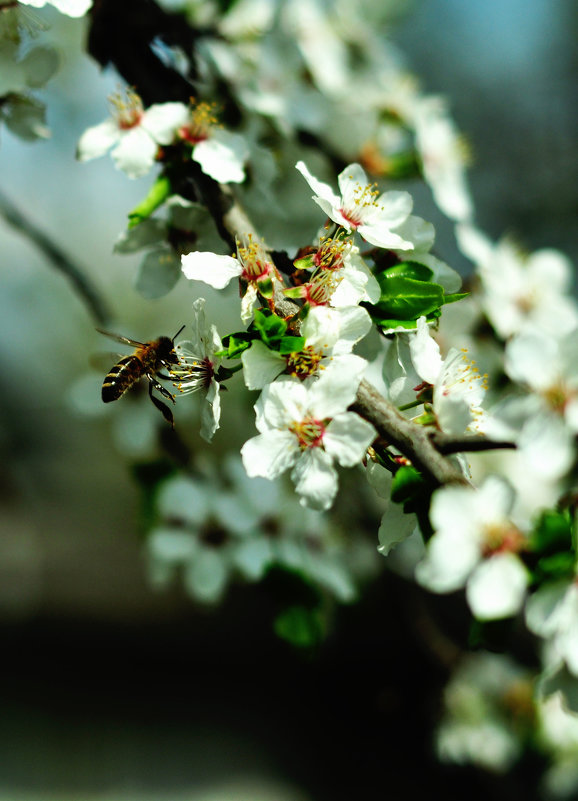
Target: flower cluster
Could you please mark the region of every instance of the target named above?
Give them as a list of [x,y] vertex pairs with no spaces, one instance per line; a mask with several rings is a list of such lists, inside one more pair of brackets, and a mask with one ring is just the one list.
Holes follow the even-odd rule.
[[[571,296],[572,266],[562,254],[548,248],[527,254],[508,237],[494,243],[477,225],[465,174],[469,149],[450,117],[445,98],[424,94],[377,35],[369,10],[337,6],[317,0],[242,1],[218,16],[212,4],[189,4],[178,19],[196,19],[191,53],[155,40],[173,70],[200,96],[147,105],[130,85],[110,98],[111,117],[80,134],[76,157],[84,163],[110,152],[114,165],[132,179],[155,175],[113,248],[118,254],[145,251],[134,283],[148,302],[175,291],[192,309],[188,335],[145,343],[117,337],[137,350],[117,364],[104,382],[123,393],[145,379],[159,425],[174,422],[166,401],[177,406],[178,458],[147,494],[149,529],[144,553],[152,585],[164,587],[179,578],[193,601],[216,605],[234,581],[259,582],[279,568],[325,597],[347,603],[375,567],[352,539],[375,526],[372,558],[420,586],[418,593],[451,594],[472,625],[469,642],[485,646],[495,623],[535,643],[535,664],[542,664],[537,696],[530,695],[531,670],[502,655],[453,655],[444,713],[435,734],[439,758],[502,772],[517,762],[530,742],[551,759],[548,787],[561,775],[575,789],[578,771],[566,770],[576,755],[578,699],[577,437],[578,433],[578,306]],[[54,54],[44,47],[22,48],[21,5],[0,8],[0,120],[26,138],[46,136],[43,111],[29,91],[42,87],[57,67]],[[464,293],[460,275],[440,257],[433,225],[418,215],[420,196],[406,179],[424,179],[435,203],[454,228],[458,247],[474,266]],[[219,470],[196,444],[197,430],[203,440],[238,455]],[[155,424],[138,420],[145,446],[126,450],[133,459],[156,448]],[[85,14],[90,0],[56,0],[51,4],[71,17]],[[201,414],[192,435],[180,413],[194,393]],[[324,603],[298,607],[308,632],[317,625]],[[252,394],[256,430],[240,421],[241,395]],[[218,331],[208,312],[222,300]],[[287,633],[292,619],[281,616],[275,626]]]

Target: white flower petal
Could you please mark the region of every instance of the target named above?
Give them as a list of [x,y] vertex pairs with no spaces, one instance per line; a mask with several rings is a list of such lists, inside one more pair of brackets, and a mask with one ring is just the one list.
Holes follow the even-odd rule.
[[311,188],[319,198],[323,199],[332,206],[339,207],[340,203],[340,198],[333,191],[329,185],[318,180],[310,173],[303,161],[299,161],[296,165],[296,169],[302,174]]
[[427,323],[425,317],[420,317],[417,321],[416,333],[409,340],[409,347],[413,364],[421,379],[431,384],[435,384],[441,372],[443,362],[438,344],[431,336],[430,331],[430,327]]
[[135,127],[123,135],[118,143],[110,153],[117,168],[122,170],[129,178],[134,179],[141,177],[147,174],[153,166],[158,148],[157,144],[145,130],[140,127]]
[[267,385],[272,383],[286,368],[286,361],[279,353],[268,348],[260,341],[254,341],[250,348],[243,352],[241,358],[243,366],[243,378],[248,389],[255,390],[262,389]]
[[547,388],[556,382],[559,364],[557,343],[552,338],[535,331],[520,334],[507,343],[505,353],[505,369],[510,378],[516,381],[528,384],[532,389],[539,390]]
[[539,636],[548,638],[555,634],[559,622],[562,605],[569,585],[567,581],[559,581],[552,584],[545,584],[529,597],[526,603],[525,614],[526,625],[530,631]]
[[333,418],[327,428],[323,440],[325,451],[343,466],[352,466],[360,462],[363,458],[367,449],[376,437],[376,431],[372,425],[353,412],[344,412]]
[[217,130],[210,138],[200,142],[193,147],[192,157],[201,167],[204,173],[221,183],[241,183],[245,178],[244,165],[248,156],[248,148],[243,136],[222,130]]
[[237,549],[234,556],[235,564],[248,580],[256,581],[262,578],[266,570],[274,559],[273,550],[271,541],[262,536],[252,538],[242,543]]
[[528,573],[518,557],[510,553],[495,555],[483,561],[474,571],[467,582],[466,597],[473,615],[480,620],[498,619],[515,615],[522,607],[528,583]]
[[101,123],[86,130],[79,140],[77,147],[77,158],[81,161],[87,161],[104,155],[121,137],[121,133],[115,120],[111,118]]
[[92,0],[20,0],[21,4],[39,8],[43,7],[47,2],[61,12],[71,17],[81,17],[92,7]]
[[216,603],[223,595],[228,577],[228,570],[222,555],[218,548],[200,548],[193,561],[188,564],[183,576],[183,584],[191,596],[205,603]]
[[330,508],[336,495],[338,487],[338,478],[330,456],[321,449],[321,448],[311,448],[303,453],[295,465],[290,477],[294,481],[297,494],[301,496],[301,503],[313,509],[324,510]]
[[162,486],[158,498],[158,510],[161,516],[170,519],[180,519],[191,524],[202,524],[207,518],[209,511],[206,491],[200,484],[182,476],[167,480]]
[[[413,205],[413,199],[407,191],[387,191],[378,198],[375,212],[375,217],[379,219],[380,223],[386,225],[390,228],[399,228],[399,235],[411,241],[412,248],[417,247],[418,243],[431,237],[433,226],[420,218],[409,218]],[[418,238],[418,242],[414,242],[414,236]]]
[[201,421],[200,436],[209,443],[220,426],[221,405],[220,386],[219,382],[214,379],[212,379],[201,410]]
[[298,380],[287,378],[266,386],[255,406],[257,414],[257,429],[262,432],[270,428],[285,429],[294,423],[302,420],[307,412],[309,401],[308,392],[306,386]]
[[195,557],[198,545],[195,537],[189,533],[175,528],[154,528],[147,539],[147,549],[149,554],[152,559],[174,566],[185,563]]
[[142,128],[149,132],[150,136],[158,143],[163,145],[167,145],[172,143],[175,137],[177,130],[188,122],[190,116],[189,109],[184,104],[177,102],[166,102],[168,103],[155,104],[151,105],[144,113],[141,123]]
[[346,410],[354,400],[367,363],[363,358],[352,354],[339,357],[329,363],[318,379],[314,378],[308,380],[307,385],[309,392],[309,410],[318,418],[332,417]]
[[196,251],[181,256],[182,271],[187,279],[194,280],[200,280],[217,289],[222,289],[227,286],[232,279],[239,276],[242,271],[242,267],[236,258],[229,256],[219,255],[209,252]]
[[300,454],[298,442],[295,436],[288,431],[271,430],[261,434],[245,442],[241,449],[241,456],[246,470],[249,477],[261,476],[270,479],[275,479],[288,469],[294,465]]
[[428,544],[426,556],[416,567],[415,576],[418,583],[435,592],[442,593],[451,592],[463,587],[468,577],[478,562],[481,554],[479,543],[474,538],[467,536],[462,536],[462,532],[449,529],[437,532],[432,538]]

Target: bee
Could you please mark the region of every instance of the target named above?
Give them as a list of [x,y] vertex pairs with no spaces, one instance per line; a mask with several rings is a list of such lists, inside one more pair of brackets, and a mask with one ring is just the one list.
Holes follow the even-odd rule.
[[118,399],[140,379],[145,377],[148,381],[149,396],[153,403],[161,412],[166,420],[173,426],[173,416],[169,407],[152,394],[154,389],[174,404],[176,398],[159,382],[158,378],[171,381],[172,377],[161,372],[164,367],[170,371],[172,365],[179,365],[178,356],[174,348],[174,341],[184,328],[184,324],[173,338],[162,336],[155,340],[145,343],[138,342],[129,338],[97,329],[101,333],[121,343],[132,346],[135,350],[133,354],[124,357],[113,366],[105,377],[102,387],[102,399],[105,404]]

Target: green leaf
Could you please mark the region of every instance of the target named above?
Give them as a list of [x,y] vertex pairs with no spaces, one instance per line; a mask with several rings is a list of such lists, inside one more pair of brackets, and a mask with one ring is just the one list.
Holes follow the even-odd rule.
[[415,320],[421,316],[426,316],[441,306],[444,301],[444,290],[440,285],[401,276],[394,276],[383,282],[381,298],[377,304],[370,308],[370,312],[378,322],[389,319],[402,320]]
[[152,186],[147,195],[128,215],[129,220],[128,227],[129,229],[134,227],[144,220],[148,218],[156,209],[160,207],[171,194],[171,183],[166,175],[160,175]]
[[417,469],[411,466],[403,466],[398,469],[393,478],[391,493],[391,498],[394,503],[403,503],[412,498],[424,488],[424,479]]
[[259,333],[261,338],[266,345],[273,346],[283,337],[287,329],[287,322],[282,318],[270,312],[266,312],[262,310],[256,310],[254,318],[254,327]]
[[305,343],[305,337],[293,336],[284,336],[280,342],[279,353],[282,355],[288,355],[292,353],[297,353],[303,350]]
[[575,555],[571,552],[566,551],[541,558],[538,561],[535,572],[535,576],[542,582],[546,579],[553,580],[573,577],[575,570]]
[[303,606],[292,606],[280,613],[274,621],[274,632],[282,639],[299,648],[310,648],[320,643],[323,638],[323,628],[318,611],[314,609],[309,609]]
[[222,341],[225,348],[216,354],[222,358],[235,359],[239,358],[244,351],[250,347],[251,343],[255,337],[253,334],[241,332],[233,334],[224,337]]
[[531,550],[540,553],[564,550],[569,551],[572,547],[572,523],[567,513],[553,510],[547,510],[540,517],[531,535],[529,544]]
[[420,175],[420,167],[415,151],[408,151],[403,153],[392,156],[388,156],[387,159],[385,174],[388,178],[396,179],[416,177]]
[[388,268],[382,272],[377,274],[376,277],[383,291],[386,291],[387,282],[396,277],[403,277],[425,282],[430,282],[434,272],[426,266],[418,262],[411,261],[407,261]]
[[466,292],[461,293],[454,293],[449,295],[445,295],[443,303],[446,305],[460,300],[467,297],[472,293]]

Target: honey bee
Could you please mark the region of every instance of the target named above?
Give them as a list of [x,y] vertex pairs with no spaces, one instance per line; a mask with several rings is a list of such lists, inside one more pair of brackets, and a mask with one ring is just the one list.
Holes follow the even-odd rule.
[[105,377],[102,387],[102,399],[105,404],[118,399],[140,379],[145,377],[148,381],[149,396],[153,403],[161,412],[166,420],[173,426],[173,416],[169,407],[153,395],[153,390],[157,390],[163,397],[174,403],[176,398],[157,379],[172,380],[172,376],[161,373],[162,368],[170,370],[172,365],[179,365],[179,360],[174,347],[174,341],[185,327],[184,324],[173,338],[162,336],[155,340],[145,343],[138,342],[129,338],[97,329],[101,333],[119,342],[136,348],[134,353],[124,357],[113,366]]

